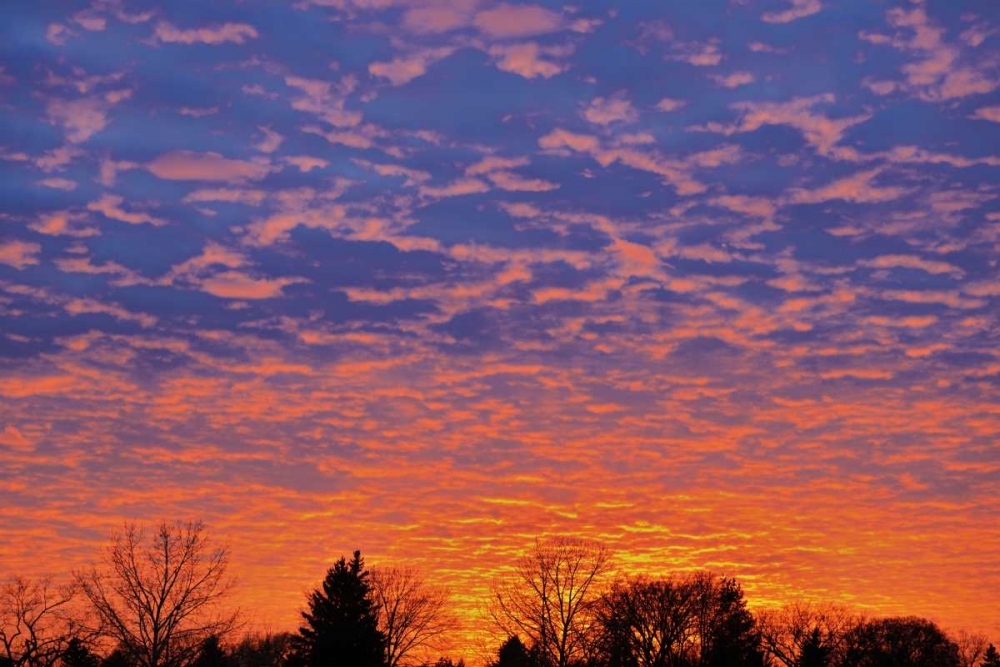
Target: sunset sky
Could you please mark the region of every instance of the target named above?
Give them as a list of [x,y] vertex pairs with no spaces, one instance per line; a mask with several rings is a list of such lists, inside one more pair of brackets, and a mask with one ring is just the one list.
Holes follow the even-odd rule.
[[336,0],[185,2],[4,0],[0,16],[0,574],[65,575],[93,558],[122,521],[199,518],[233,550],[234,598],[262,626],[293,628],[304,597],[336,557],[359,547],[370,563],[409,562],[452,589],[470,637],[490,582],[540,535],[585,535],[613,548],[620,571],[658,574],[703,567],[740,577],[754,606],[803,598],[841,602],[878,614],[914,614],[1000,638],[1000,9],[994,0],[677,0],[519,4],[481,0]]

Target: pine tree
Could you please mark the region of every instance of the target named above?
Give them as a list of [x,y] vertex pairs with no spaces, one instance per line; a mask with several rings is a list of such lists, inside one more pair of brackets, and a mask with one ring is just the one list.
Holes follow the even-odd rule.
[[211,635],[204,640],[198,654],[191,667],[232,667],[233,662],[221,646],[217,636]]
[[723,578],[719,584],[716,617],[711,630],[710,647],[707,658],[707,666],[712,667],[763,667],[764,657],[760,647],[761,641],[754,618],[747,608],[742,589],[738,582],[731,578]]
[[803,644],[797,662],[797,667],[829,667],[831,660],[831,647],[824,642],[820,629],[817,626]]
[[531,659],[528,650],[517,636],[511,636],[502,644],[498,652],[498,660],[494,663],[494,667],[531,667]]
[[98,667],[100,663],[99,658],[78,638],[72,638],[62,656],[62,663],[63,667]]
[[982,667],[1000,667],[1000,653],[992,643],[988,647],[985,653],[982,664],[981,662]]
[[370,593],[369,575],[359,551],[355,551],[352,560],[348,562],[342,557],[328,572],[320,588],[309,595],[308,610],[301,613],[305,622],[296,638],[297,662],[307,667],[380,667],[382,663],[384,637],[377,627],[377,608],[372,601]]

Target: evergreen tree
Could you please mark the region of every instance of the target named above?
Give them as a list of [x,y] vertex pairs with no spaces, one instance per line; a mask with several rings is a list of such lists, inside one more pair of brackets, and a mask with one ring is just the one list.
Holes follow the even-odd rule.
[[982,667],[1000,667],[1000,653],[992,643],[991,643],[986,650],[982,664]]
[[531,658],[528,650],[518,636],[511,636],[502,644],[498,652],[498,660],[494,663],[493,667],[531,667]]
[[352,560],[348,562],[342,557],[328,572],[320,588],[309,595],[307,611],[301,612],[305,623],[300,629],[296,641],[297,662],[304,667],[381,667],[385,639],[377,626],[377,608],[372,601],[368,574],[359,551],[355,551]]
[[828,667],[831,662],[831,655],[832,649],[824,641],[820,629],[816,626],[803,644],[797,662],[797,667]]
[[77,638],[72,638],[62,656],[62,663],[63,667],[99,667],[100,661],[98,657],[87,647],[81,639]]
[[723,578],[719,584],[716,603],[717,607],[710,632],[710,646],[707,657],[707,667],[763,667],[764,659],[760,636],[757,630],[755,619],[747,608],[742,589],[738,582],[732,578]]
[[222,647],[217,636],[211,635],[204,640],[197,656],[191,667],[232,667],[232,660]]
[[100,662],[100,667],[133,667],[134,662],[122,648],[116,648]]

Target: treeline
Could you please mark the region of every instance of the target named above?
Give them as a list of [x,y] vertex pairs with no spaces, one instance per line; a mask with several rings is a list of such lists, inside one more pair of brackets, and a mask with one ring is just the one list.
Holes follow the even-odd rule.
[[[227,578],[228,550],[213,543],[201,523],[162,524],[148,535],[132,524],[115,536],[98,564],[74,574],[69,584],[9,577],[0,590],[0,667],[460,667],[464,661],[444,657],[428,663],[422,657],[439,654],[446,636],[457,627],[447,591],[429,585],[414,568],[367,568],[359,552],[336,562],[306,601],[300,629],[295,633],[243,634],[239,613],[222,611],[232,581]],[[515,564],[510,575],[493,583],[487,615],[503,641],[476,660],[492,667],[1000,667],[999,651],[982,636],[961,633],[952,637],[929,620],[915,617],[868,618],[836,605],[800,603],[752,614],[738,580],[703,571],[660,577],[615,575],[609,550],[597,543],[557,538],[539,542]]]

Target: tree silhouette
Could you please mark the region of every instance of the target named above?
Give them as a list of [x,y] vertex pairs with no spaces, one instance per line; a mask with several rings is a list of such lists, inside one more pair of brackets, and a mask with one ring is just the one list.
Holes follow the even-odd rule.
[[828,667],[831,663],[831,658],[832,648],[826,644],[823,634],[819,627],[815,627],[802,644],[797,660],[796,667]]
[[286,632],[247,635],[232,649],[232,659],[237,667],[274,667],[286,664],[292,652],[293,635]]
[[69,643],[62,656],[61,660],[63,667],[99,667],[100,663],[100,659],[87,646],[80,637],[74,637]]
[[119,647],[115,649],[100,662],[100,667],[134,667],[134,661],[131,660],[124,650]]
[[524,634],[547,663],[557,667],[565,667],[585,657],[590,632],[596,620],[596,603],[600,598],[599,590],[600,580],[609,568],[609,553],[603,545],[591,542],[561,538],[549,541],[537,541],[533,550],[520,559],[514,577],[494,583],[489,613],[499,628],[509,636]]
[[845,667],[959,667],[960,663],[957,645],[930,620],[913,617],[878,619],[862,622],[850,631],[845,638],[846,649],[843,663]]
[[193,661],[206,637],[226,633],[235,626],[236,614],[219,614],[216,609],[231,587],[226,575],[229,555],[227,549],[215,546],[207,536],[201,522],[170,524],[162,521],[147,541],[144,531],[134,524],[127,524],[122,532],[116,535],[106,553],[104,565],[78,575],[78,581],[107,634],[141,667],[182,667]]
[[808,602],[792,602],[781,607],[761,610],[756,616],[764,647],[769,657],[784,667],[797,667],[805,644],[810,641],[815,630],[819,629],[823,644],[829,648],[829,662],[837,665],[843,652],[843,639],[846,633],[859,622],[855,613],[842,605]]
[[492,667],[535,667],[535,663],[529,650],[516,635],[508,638],[499,648],[497,660],[492,665]]
[[986,650],[981,667],[1000,667],[1000,653],[991,642]]
[[383,658],[385,638],[378,628],[378,610],[372,599],[368,572],[359,551],[355,551],[350,562],[343,557],[328,571],[321,587],[309,595],[307,611],[301,612],[305,622],[295,640],[297,660],[306,667],[381,667]]
[[406,567],[390,567],[386,568],[371,568],[370,581],[373,600],[377,606],[378,626],[384,637],[384,662],[387,667],[396,667],[407,663],[408,659],[414,652],[431,647],[439,647],[438,642],[455,623],[447,609],[447,591],[429,586],[415,569]]
[[51,667],[62,657],[71,639],[82,631],[69,609],[79,590],[73,585],[56,586],[48,579],[33,580],[20,577],[14,577],[0,584],[0,659],[10,667]]
[[764,663],[760,635],[757,630],[755,620],[747,608],[743,592],[739,583],[733,578],[723,577],[714,593],[714,613],[709,622],[709,631],[702,641],[709,646],[703,660],[705,667],[762,667]]
[[233,662],[231,658],[222,647],[219,639],[217,635],[212,635],[203,640],[198,654],[192,664],[192,667],[233,667]]

